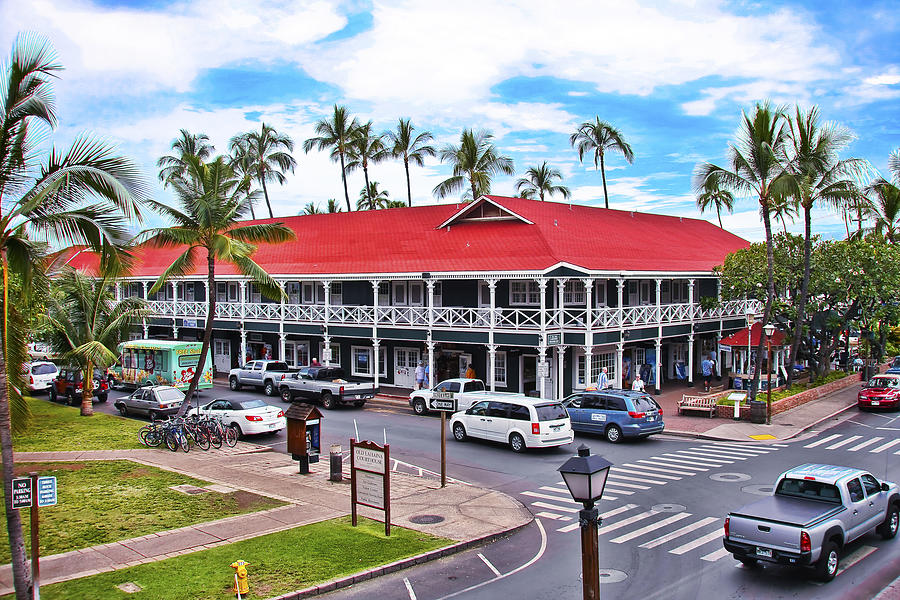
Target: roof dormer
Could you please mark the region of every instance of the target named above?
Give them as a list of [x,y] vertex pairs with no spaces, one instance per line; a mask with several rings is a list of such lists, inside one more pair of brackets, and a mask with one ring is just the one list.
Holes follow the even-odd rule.
[[436,228],[438,229],[464,223],[507,221],[517,221],[531,225],[533,222],[519,215],[500,204],[494,197],[484,195],[479,197],[477,201],[462,206],[464,207]]

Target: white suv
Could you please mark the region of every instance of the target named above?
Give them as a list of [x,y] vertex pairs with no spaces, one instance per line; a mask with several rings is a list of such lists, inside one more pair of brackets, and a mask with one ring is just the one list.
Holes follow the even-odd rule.
[[23,363],[23,368],[25,379],[29,389],[34,392],[41,391],[48,391],[59,372],[57,367],[53,362],[39,361]]
[[463,441],[470,437],[508,443],[514,452],[522,452],[527,448],[559,446],[573,442],[574,436],[568,414],[560,402],[542,399],[498,397],[499,398],[477,402],[467,410],[455,413],[449,423],[456,441]]

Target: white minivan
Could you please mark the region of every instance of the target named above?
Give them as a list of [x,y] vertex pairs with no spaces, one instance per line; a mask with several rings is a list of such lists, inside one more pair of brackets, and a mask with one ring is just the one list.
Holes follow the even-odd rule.
[[450,426],[455,439],[461,442],[470,437],[508,443],[514,452],[523,452],[526,448],[549,447],[559,446],[573,442],[574,436],[567,410],[559,402],[537,398],[526,398],[498,397],[494,399],[479,401],[467,410],[454,413],[450,421]]
[[47,391],[55,380],[59,372],[57,367],[54,363],[45,361],[36,361],[23,363],[23,369],[27,385],[30,391],[34,392]]

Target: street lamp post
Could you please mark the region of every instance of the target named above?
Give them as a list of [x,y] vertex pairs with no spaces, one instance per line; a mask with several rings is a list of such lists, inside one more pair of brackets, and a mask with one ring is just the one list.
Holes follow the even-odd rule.
[[574,500],[583,504],[584,508],[579,513],[579,524],[581,528],[583,596],[583,600],[600,600],[598,527],[602,522],[595,504],[602,496],[611,463],[599,455],[591,455],[588,447],[583,444],[578,449],[578,455],[570,458],[558,469],[562,476]]
[[772,363],[771,342],[775,327],[773,323],[768,323],[763,328],[766,336],[767,348],[767,403],[766,424],[771,425],[771,379]]

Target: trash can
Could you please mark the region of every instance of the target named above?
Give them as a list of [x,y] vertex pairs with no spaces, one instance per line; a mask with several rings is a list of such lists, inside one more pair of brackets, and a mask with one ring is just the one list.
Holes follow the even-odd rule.
[[878,367],[875,365],[865,365],[861,371],[861,381],[866,382],[877,374],[878,374]]
[[766,408],[767,406],[765,401],[755,400],[750,401],[750,419],[753,424],[764,424],[766,421]]

